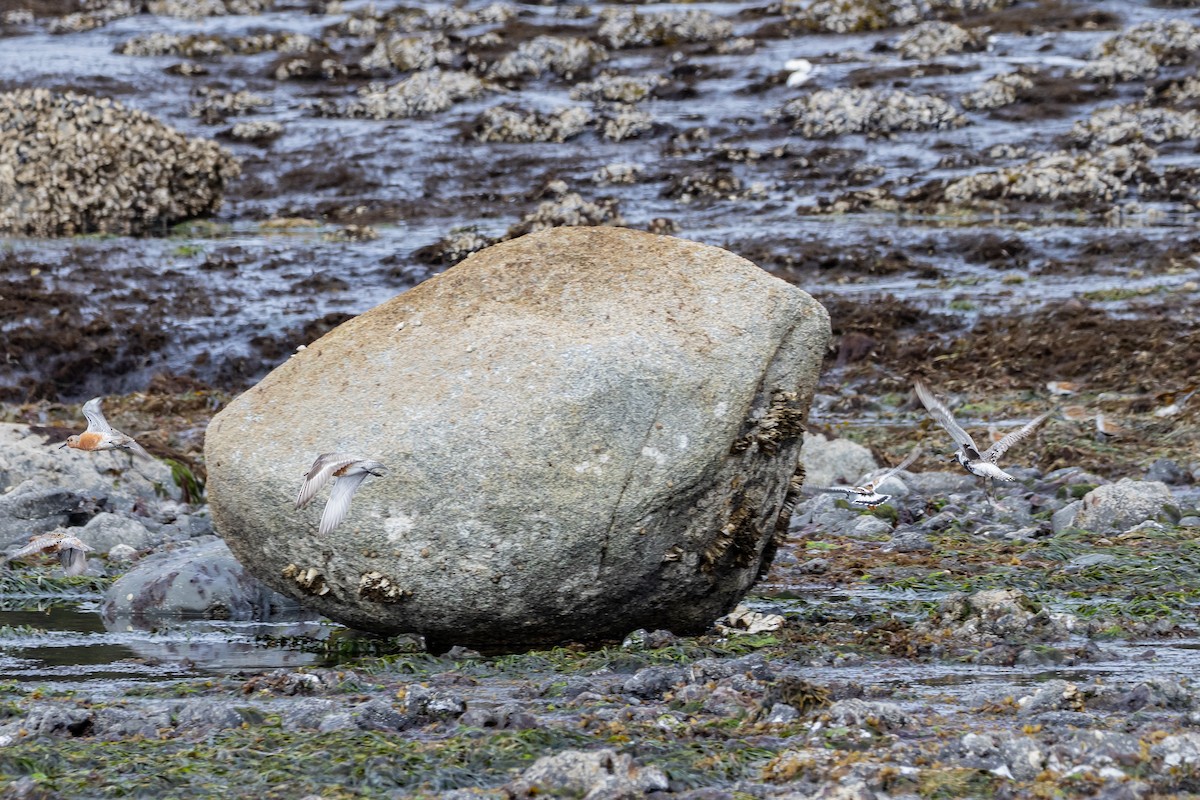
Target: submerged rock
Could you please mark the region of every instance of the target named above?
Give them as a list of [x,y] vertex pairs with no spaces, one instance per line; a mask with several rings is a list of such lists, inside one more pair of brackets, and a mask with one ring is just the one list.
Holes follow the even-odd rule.
[[[698,631],[735,605],[769,558],[776,521],[797,460],[800,434],[828,333],[827,314],[808,295],[718,248],[623,229],[562,227],[495,246],[336,329],[298,354],[218,414],[205,437],[209,495],[215,526],[246,565],[274,587],[349,625],[382,632],[417,631],[438,642],[511,647],[573,639],[617,638],[638,627]],[[363,483],[344,522],[324,538],[316,533],[321,507],[293,510],[298,483],[318,452],[360,452],[385,464],[392,474]],[[387,579],[392,595],[363,589],[372,574]]]
[[166,226],[185,219],[212,213],[220,206],[226,183],[240,173],[238,163],[227,150],[208,140],[187,137],[145,113],[106,98],[36,89],[0,94],[0,233],[39,236],[65,236],[93,232],[131,234]]
[[224,542],[215,540],[146,557],[107,589],[100,611],[107,624],[126,619],[139,626],[163,618],[187,616],[221,619],[246,619],[265,618],[278,611],[294,608],[295,604],[267,588],[249,573],[234,557]]

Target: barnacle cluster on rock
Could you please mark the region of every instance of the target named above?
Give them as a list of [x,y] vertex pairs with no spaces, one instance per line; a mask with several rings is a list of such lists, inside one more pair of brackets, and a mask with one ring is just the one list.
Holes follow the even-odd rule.
[[565,79],[570,80],[584,74],[607,57],[604,48],[584,38],[541,35],[517,45],[516,49],[507,53],[487,68],[487,75],[498,80],[509,80],[518,78],[537,77],[548,71]]
[[1182,62],[1189,55],[1200,49],[1200,27],[1182,19],[1152,20],[1133,26],[1107,39],[1096,46],[1088,56],[1093,61],[1078,71],[1078,76],[1113,81],[1125,81],[1154,76],[1161,67]]
[[425,32],[416,34],[391,34],[378,39],[373,50],[358,63],[363,70],[394,69],[403,71],[428,69],[439,66],[450,66],[462,52],[462,47],[453,43],[442,33]]
[[894,132],[952,128],[966,124],[966,119],[944,100],[930,95],[914,95],[900,90],[882,91],[867,89],[832,89],[817,91],[788,102],[775,113],[778,118],[793,121],[793,130],[809,138],[815,138],[853,133],[884,135]]
[[432,30],[455,31],[479,25],[503,23],[516,16],[517,11],[514,6],[501,2],[495,2],[481,8],[473,10],[456,5],[443,5],[425,9],[417,9],[407,6],[400,6],[385,12],[379,12],[373,3],[355,11],[328,31],[336,36],[355,37],[371,37],[387,32],[411,32]]
[[506,238],[511,239],[532,232],[560,226],[594,226],[601,225],[624,226],[625,222],[618,209],[618,202],[614,199],[607,199],[594,202],[586,200],[578,193],[568,192],[555,199],[543,202],[532,212],[524,216],[521,221],[510,227],[506,234]]
[[1016,0],[783,0],[782,9],[785,16],[793,25],[807,30],[840,33],[850,33],[913,25],[940,15],[997,10],[1013,4]]
[[487,109],[480,114],[475,125],[475,139],[484,142],[510,142],[517,143],[540,142],[562,142],[582,133],[592,121],[592,114],[586,109],[576,106],[565,107],[549,113],[537,111],[526,111],[511,105],[501,105]]
[[220,124],[226,117],[250,114],[273,104],[272,98],[246,91],[230,93],[205,92],[202,99],[191,106],[188,112],[190,116],[199,118],[207,124]]
[[603,184],[632,184],[637,182],[644,172],[644,168],[640,164],[624,162],[614,162],[606,165],[598,169],[593,176],[594,183]]
[[278,122],[263,120],[256,121],[240,122],[232,126],[228,133],[228,137],[236,140],[262,144],[275,140],[283,134],[283,126]]
[[570,96],[572,100],[587,100],[633,104],[640,102],[648,98],[656,87],[667,82],[660,76],[638,76],[616,75],[606,73],[589,82],[578,83],[571,89]]
[[926,60],[942,55],[957,53],[981,48],[981,38],[976,31],[969,31],[952,23],[934,20],[919,23],[901,35],[893,44],[893,48],[906,59]]
[[130,109],[111,99],[37,89],[0,94],[0,232],[40,236],[70,235],[95,231],[119,234],[142,232],[214,211],[220,204],[226,183],[240,173],[238,163],[227,150],[208,140],[187,137],[141,111]]
[[731,37],[733,32],[732,24],[706,10],[695,9],[646,12],[625,8],[609,8],[601,11],[598,37],[610,47],[616,49],[699,42],[712,42]]
[[1098,110],[1087,119],[1076,122],[1067,136],[1074,143],[1093,148],[1133,142],[1142,142],[1155,144],[1175,140],[1191,140],[1200,138],[1200,111],[1190,110],[1181,111],[1162,107],[1146,107],[1139,103],[1114,106]]
[[316,106],[317,113],[324,116],[351,117],[362,117],[376,119],[388,119],[403,118],[435,113],[446,110],[456,103],[481,96],[487,87],[480,79],[466,72],[433,69],[415,73],[411,76],[394,84],[388,85],[373,83],[359,90],[359,99],[341,106],[329,100]]
[[978,173],[955,180],[946,185],[944,195],[946,201],[957,204],[968,204],[983,200],[1016,199],[1042,201],[1064,200],[1111,203],[1126,193],[1129,183],[1147,168],[1147,162],[1157,154],[1145,145],[1135,144],[1106,148],[1097,152],[1061,151],[1040,155],[1022,164],[998,170]]
[[1033,90],[1034,84],[1030,78],[1018,72],[997,75],[985,81],[976,89],[962,96],[960,102],[963,108],[971,110],[987,110],[999,108],[1016,102],[1023,92]]
[[615,141],[621,141],[647,134],[653,130],[654,118],[650,113],[640,110],[633,106],[619,104],[612,107],[603,113],[599,131],[605,138]]

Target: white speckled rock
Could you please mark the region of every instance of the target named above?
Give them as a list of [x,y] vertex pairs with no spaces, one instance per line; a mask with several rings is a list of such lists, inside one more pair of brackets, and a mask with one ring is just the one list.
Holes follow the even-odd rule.
[[1123,530],[1153,517],[1162,512],[1165,506],[1173,502],[1173,497],[1169,488],[1164,483],[1153,481],[1136,481],[1126,478],[1115,483],[1098,487],[1083,497],[1073,523],[1074,527],[1097,531]]
[[[381,632],[416,631],[439,643],[516,647],[575,639],[618,638],[637,628],[697,631],[734,606],[770,557],[773,531],[798,455],[800,433],[829,333],[827,314],[809,295],[719,248],[618,228],[556,228],[497,245],[345,324],[299,353],[221,411],[206,432],[208,490],[214,525],[242,562],[265,582],[344,624]],[[344,523],[323,538],[316,531],[327,489],[308,510],[292,508],[300,482],[316,454],[336,450],[361,454],[386,464],[390,474],[364,482]]]
[[869,449],[847,439],[826,439],[823,435],[804,433],[801,459],[805,468],[805,484],[810,486],[827,487],[836,484],[856,484],[862,476],[879,468]]

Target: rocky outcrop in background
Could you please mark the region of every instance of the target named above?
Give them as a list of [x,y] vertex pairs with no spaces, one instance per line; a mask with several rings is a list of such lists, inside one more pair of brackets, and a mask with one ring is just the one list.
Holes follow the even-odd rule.
[[0,235],[65,236],[86,233],[132,234],[146,232],[217,209],[226,183],[240,173],[238,163],[227,150],[210,141],[185,136],[141,111],[130,109],[111,99],[33,89],[0,94]]

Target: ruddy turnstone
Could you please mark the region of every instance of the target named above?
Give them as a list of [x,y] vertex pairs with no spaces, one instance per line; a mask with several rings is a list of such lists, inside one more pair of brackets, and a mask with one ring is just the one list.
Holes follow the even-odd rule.
[[326,453],[318,456],[307,473],[294,506],[299,510],[310,503],[318,491],[331,479],[336,479],[320,520],[319,533],[323,535],[333,530],[347,515],[352,497],[367,476],[384,476],[388,470],[379,462],[343,453]]
[[111,427],[101,411],[101,398],[97,397],[86,402],[83,406],[82,410],[88,424],[84,433],[70,436],[60,448],[68,447],[81,450],[92,451],[123,449],[131,453],[149,458],[153,457],[131,437]]
[[1015,477],[1002,470],[995,462],[1013,445],[1027,437],[1049,417],[1051,412],[1044,412],[1021,428],[1006,435],[994,443],[986,451],[980,452],[972,437],[955,421],[951,413],[934,395],[928,386],[919,378],[914,380],[914,386],[918,397],[933,419],[941,425],[959,447],[953,457],[971,474],[992,480],[1015,481]]

